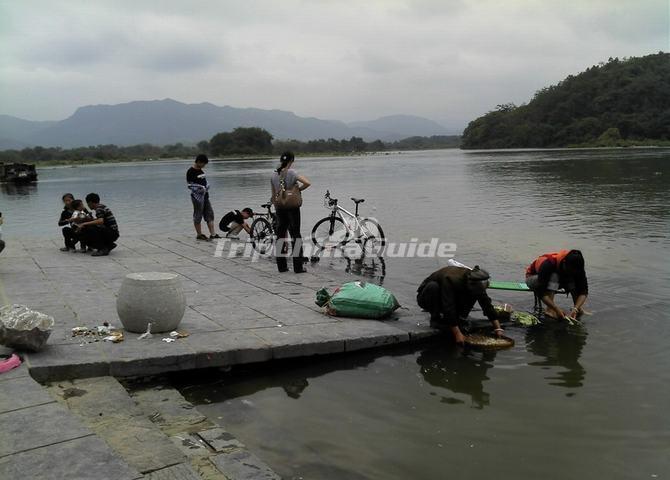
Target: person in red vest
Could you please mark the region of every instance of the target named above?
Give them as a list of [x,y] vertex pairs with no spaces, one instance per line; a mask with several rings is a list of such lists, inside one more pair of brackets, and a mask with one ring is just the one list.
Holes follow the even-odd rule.
[[[526,283],[535,293],[547,307],[545,314],[549,316],[561,319],[567,317],[575,318],[583,312],[583,307],[588,297],[588,284],[585,272],[585,263],[582,254],[579,250],[563,250],[541,255],[526,268]],[[554,301],[555,293],[561,288],[571,294],[574,305],[569,313],[564,312]]]

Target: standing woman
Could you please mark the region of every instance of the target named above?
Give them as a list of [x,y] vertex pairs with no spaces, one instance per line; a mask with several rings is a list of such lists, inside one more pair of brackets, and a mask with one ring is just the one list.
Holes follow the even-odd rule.
[[[203,154],[199,154],[196,158],[193,166],[189,168],[186,175],[187,185],[191,192],[191,198],[194,210],[193,217],[194,226],[197,235],[196,240],[208,240],[220,238],[214,229],[214,214],[209,197],[209,187],[204,170],[209,161],[207,156]],[[209,238],[202,233],[201,224],[203,217],[208,227],[210,234]]]
[[280,158],[281,164],[273,174],[271,179],[272,201],[275,207],[278,221],[277,240],[275,247],[275,256],[279,272],[288,272],[287,259],[283,251],[288,231],[291,238],[293,265],[294,273],[304,273],[302,242],[300,227],[301,218],[300,213],[301,197],[299,193],[308,188],[311,184],[308,179],[300,175],[292,168],[294,161],[294,154],[288,150],[282,154]]

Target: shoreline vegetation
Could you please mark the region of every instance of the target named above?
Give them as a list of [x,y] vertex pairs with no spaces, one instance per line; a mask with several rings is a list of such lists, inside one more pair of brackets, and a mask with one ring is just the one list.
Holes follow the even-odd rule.
[[192,158],[201,152],[222,160],[235,160],[269,158],[274,158],[283,151],[290,150],[302,156],[332,156],[378,154],[388,152],[458,148],[460,144],[460,135],[442,135],[426,137],[415,136],[392,142],[383,142],[379,139],[369,143],[358,137],[352,137],[347,140],[325,139],[313,140],[305,142],[296,140],[274,140],[269,131],[256,127],[239,127],[231,132],[219,132],[209,140],[204,140],[194,145],[179,143],[171,145],[159,146],[144,144],[129,146],[103,145],[65,149],[58,147],[38,147],[0,151],[0,163],[28,163],[40,166],[60,166],[128,162],[139,162],[175,159]]
[[492,111],[472,121],[463,132],[461,149],[551,148],[560,147],[618,147],[641,146],[670,146],[670,53],[660,52],[652,55],[620,59],[611,57],[607,63],[600,63],[576,75],[570,75],[557,84],[539,90],[529,103],[518,106],[512,103],[500,104]]

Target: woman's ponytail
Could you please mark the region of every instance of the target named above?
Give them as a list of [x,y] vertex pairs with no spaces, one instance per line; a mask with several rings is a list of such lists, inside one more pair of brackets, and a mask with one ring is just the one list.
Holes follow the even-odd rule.
[[294,154],[290,151],[286,151],[281,155],[280,160],[280,164],[276,171],[277,171],[278,175],[281,171],[283,169],[289,164],[294,161]]

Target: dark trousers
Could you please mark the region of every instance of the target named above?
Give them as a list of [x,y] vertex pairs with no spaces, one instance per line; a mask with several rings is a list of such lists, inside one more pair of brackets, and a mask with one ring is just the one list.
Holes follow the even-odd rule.
[[62,230],[62,235],[63,233],[65,247],[68,248],[74,249],[78,240],[75,231],[72,227],[64,227]]
[[119,237],[118,231],[103,225],[98,225],[94,226],[89,226],[85,227],[81,230],[80,237],[85,243],[87,245],[97,250],[109,250]]
[[277,230],[277,241],[275,247],[275,254],[278,271],[283,272],[288,270],[287,261],[287,232],[291,239],[291,251],[293,262],[293,268],[295,272],[299,272],[303,270],[303,259],[302,240],[300,231],[301,217],[299,208],[294,208],[290,209],[276,209],[278,225]]
[[420,307],[431,314],[431,319],[439,319],[442,310],[441,293],[440,285],[435,281],[428,281],[417,294],[417,302]]

